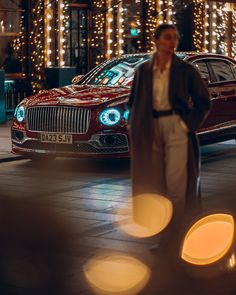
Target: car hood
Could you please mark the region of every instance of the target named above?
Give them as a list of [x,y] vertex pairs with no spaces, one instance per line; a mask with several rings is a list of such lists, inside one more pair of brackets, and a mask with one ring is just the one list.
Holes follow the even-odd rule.
[[27,101],[27,107],[36,106],[66,105],[75,106],[84,106],[88,105],[90,106],[94,106],[111,102],[115,100],[124,98],[128,97],[130,92],[130,88],[126,87],[111,87],[103,86],[81,85],[72,85],[64,87],[52,89],[33,96],[29,97]]

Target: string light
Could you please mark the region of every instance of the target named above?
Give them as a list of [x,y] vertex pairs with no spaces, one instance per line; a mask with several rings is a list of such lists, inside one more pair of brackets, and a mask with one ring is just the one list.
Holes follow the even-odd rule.
[[218,2],[216,12],[218,20],[217,23],[216,31],[216,36],[217,42],[218,52],[222,54],[226,54],[228,53],[227,34],[228,16],[226,5]]
[[31,54],[30,58],[31,64],[31,84],[33,93],[35,93],[42,89],[43,83],[45,79],[44,72],[44,63],[45,59],[44,52],[44,0],[32,0],[32,18],[33,22],[32,25],[33,29],[30,33],[29,39],[29,43],[31,50]]
[[107,5],[106,22],[106,34],[107,44],[106,59],[110,59],[110,58],[113,53],[113,44],[112,35],[113,31],[112,27],[114,27],[114,20],[113,13],[113,9],[111,6],[111,0],[107,0]]
[[21,16],[20,25],[20,29],[19,36],[15,39],[13,40],[12,44],[13,48],[16,53],[17,57],[19,58],[21,62],[24,62],[26,60],[25,51],[24,53],[25,41],[25,19],[24,15]]
[[118,55],[122,55],[124,53],[123,48],[124,41],[123,37],[124,33],[124,23],[123,12],[124,10],[122,6],[122,2],[121,1],[118,5],[118,11],[117,15],[118,23],[118,27],[117,31],[118,33],[117,40],[118,38],[117,51]]
[[234,3],[234,9],[232,13],[232,57],[235,58],[236,58],[236,6]]
[[215,3],[214,3],[212,7],[212,27],[211,34],[212,46],[212,50],[210,50],[214,53],[215,53],[218,51],[216,50],[217,46],[216,31],[217,25],[217,16],[216,11],[217,7]]
[[45,10],[44,8],[45,15],[44,19],[45,31],[45,63],[47,67],[50,67],[52,65],[51,56],[52,51],[51,48],[51,41],[52,43],[51,34],[51,22],[53,17],[53,13],[52,6],[50,2],[50,0],[47,0],[45,3]]
[[105,49],[106,45],[105,42],[104,33],[106,28],[105,23],[106,25],[106,18],[104,12],[106,8],[106,0],[95,0],[93,1],[94,9],[94,13],[92,19],[92,28],[93,26],[92,33],[91,46],[93,50],[95,62],[96,65],[104,61],[105,57]]
[[65,45],[66,41],[69,31],[69,5],[67,1],[65,0],[59,0],[58,4],[59,28],[59,36],[58,40],[59,44],[58,43],[59,51],[59,66],[63,67],[65,64]]
[[154,33],[154,31],[158,23],[157,13],[156,8],[156,0],[145,0],[146,4],[146,19],[145,34],[146,48],[145,48],[147,52],[150,52],[154,50],[154,45],[152,41],[152,37]]
[[193,43],[196,51],[203,52],[201,51],[207,50],[206,47],[208,41],[204,38],[204,32],[209,23],[207,22],[209,21],[205,20],[205,15],[204,15],[206,11],[205,8],[205,2],[202,0],[193,0],[193,4],[194,9],[193,10],[194,22],[194,26]]

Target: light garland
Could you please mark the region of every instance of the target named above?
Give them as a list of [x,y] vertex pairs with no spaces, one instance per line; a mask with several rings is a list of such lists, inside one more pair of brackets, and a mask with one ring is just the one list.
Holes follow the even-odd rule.
[[23,63],[26,59],[25,53],[23,53],[23,52],[25,45],[25,19],[24,15],[21,16],[20,25],[20,29],[19,36],[15,39],[14,39],[12,44],[13,48],[16,53],[17,56],[20,60]]
[[52,41],[51,34],[52,26],[51,21],[53,17],[53,14],[52,5],[50,1],[51,0],[47,0],[45,3],[45,13],[44,17],[45,33],[45,63],[46,67],[50,67],[52,65],[51,56],[52,51],[51,48]]
[[204,30],[205,28],[204,33],[205,33],[204,36],[204,50],[205,52],[209,52],[210,36],[209,29],[210,31],[210,7],[208,3],[205,6],[205,23]]
[[[207,44],[205,40],[205,45],[204,42],[204,30],[205,16],[204,18],[205,10],[205,2],[202,0],[193,0],[194,8],[193,14],[194,18],[194,26],[193,43],[196,51],[203,52]],[[208,22],[206,22],[205,26],[207,26]]]
[[106,34],[107,44],[106,59],[110,59],[110,58],[113,53],[113,40],[112,35],[113,37],[114,22],[113,9],[111,6],[111,0],[107,0],[107,10],[108,8],[106,15]]
[[32,89],[33,93],[35,93],[42,89],[42,84],[44,80],[44,59],[45,61],[44,52],[44,0],[32,0],[32,21],[33,19],[32,28],[33,28],[30,34],[30,40],[31,54],[30,58],[31,66],[31,81]]
[[146,2],[147,11],[146,12],[146,19],[145,34],[146,48],[145,48],[147,52],[150,52],[154,50],[154,45],[152,41],[152,37],[154,33],[155,29],[157,25],[157,20],[156,5],[156,1],[154,0],[145,0]]
[[94,9],[94,14],[92,18],[92,33],[91,46],[94,51],[93,53],[96,65],[102,62],[105,58],[105,40],[104,35],[106,19],[105,17],[104,10],[106,7],[106,0],[95,0],[93,1]]
[[216,11],[218,19],[216,30],[216,35],[218,48],[218,52],[226,55],[228,51],[227,36],[228,15],[228,13],[225,4],[218,3]]
[[117,16],[118,20],[118,30],[117,28],[118,34],[118,54],[121,55],[124,53],[123,48],[124,41],[123,37],[124,33],[124,23],[123,12],[124,10],[122,6],[122,2],[121,1],[118,5],[118,12]]
[[236,58],[236,6],[235,9],[232,14],[232,24],[233,22],[232,28],[233,32],[232,33],[232,57],[235,58]]
[[65,61],[64,54],[65,56],[65,51],[66,45],[65,47],[66,37],[66,27],[68,22],[69,16],[68,12],[67,14],[68,8],[69,5],[68,5],[67,1],[63,0],[58,0],[58,17],[59,21],[58,38],[58,50],[59,58],[58,63],[60,67],[63,67],[65,65]]
[[217,51],[217,36],[216,38],[217,34],[216,32],[217,26],[217,16],[216,11],[217,7],[215,2],[213,2],[212,9],[212,23],[211,38],[212,42],[211,40],[212,45],[211,48],[212,53],[216,53]]
[[62,15],[64,16],[62,24],[62,29],[61,27],[62,33],[62,37],[61,44],[62,46],[61,53],[63,57],[61,61],[61,66],[64,66],[65,64],[65,55],[67,46],[66,44],[68,39],[69,33],[69,27],[70,29],[69,20],[70,17],[69,12],[69,4],[67,0],[63,0],[63,2],[61,6],[62,11]]

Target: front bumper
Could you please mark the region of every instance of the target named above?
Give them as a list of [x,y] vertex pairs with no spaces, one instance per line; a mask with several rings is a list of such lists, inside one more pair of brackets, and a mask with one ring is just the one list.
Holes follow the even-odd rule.
[[71,157],[129,157],[129,148],[128,135],[121,133],[104,133],[96,134],[92,135],[90,139],[81,141],[82,140],[74,139],[77,135],[73,135],[73,144],[49,143],[45,143],[40,141],[39,136],[33,137],[28,137],[25,131],[23,131],[12,129],[12,149],[13,153],[24,155],[41,154],[52,154],[56,156]]

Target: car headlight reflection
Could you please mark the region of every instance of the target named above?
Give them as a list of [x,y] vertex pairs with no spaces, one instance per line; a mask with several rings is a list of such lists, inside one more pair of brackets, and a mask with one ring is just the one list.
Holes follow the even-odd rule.
[[102,111],[99,118],[101,123],[106,126],[112,126],[118,124],[121,119],[121,113],[118,109],[114,108],[109,108]]
[[22,122],[25,118],[25,107],[23,105],[19,105],[21,106],[16,107],[15,114],[14,114],[18,122]]
[[123,116],[125,119],[126,120],[130,119],[129,118],[130,112],[129,110],[126,110],[123,115]]

